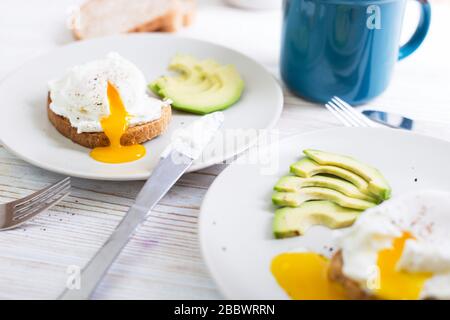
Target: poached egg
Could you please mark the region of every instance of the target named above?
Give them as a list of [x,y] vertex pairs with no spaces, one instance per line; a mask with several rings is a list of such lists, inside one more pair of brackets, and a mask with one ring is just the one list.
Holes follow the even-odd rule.
[[[381,299],[423,299],[427,298],[450,299],[450,238],[448,234],[450,230],[450,193],[430,190],[405,195],[388,201],[363,213],[354,225],[342,233],[338,238],[338,247],[342,250],[343,264],[343,272],[346,277],[357,282],[363,290]],[[271,269],[280,286],[294,299],[345,299],[346,295],[341,285],[328,280],[329,260],[315,252],[301,252],[283,253],[273,259]]]
[[404,195],[365,212],[355,224],[341,236],[338,242],[343,254],[343,273],[348,277],[356,281],[367,291],[381,298],[390,299],[423,299],[427,298],[444,299],[450,299],[450,193],[441,191],[428,190],[421,192]]
[[105,132],[111,142],[109,147],[94,149],[91,155],[95,160],[111,163],[121,163],[136,160],[145,155],[145,148],[139,145],[126,147],[120,145],[120,138],[129,126],[134,126],[146,123],[160,118],[162,106],[170,105],[170,101],[162,101],[147,95],[147,83],[144,75],[136,66],[113,51],[106,58],[93,61],[72,68],[60,79],[50,81],[49,85],[51,101],[50,108],[53,112],[68,119],[72,126],[76,128],[78,133]]

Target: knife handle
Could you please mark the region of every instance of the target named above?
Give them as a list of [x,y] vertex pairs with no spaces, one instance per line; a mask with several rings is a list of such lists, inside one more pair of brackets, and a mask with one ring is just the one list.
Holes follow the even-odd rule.
[[82,271],[80,282],[81,284],[79,289],[70,289],[66,288],[64,292],[60,295],[58,299],[63,300],[83,300],[88,299],[93,291],[94,291],[109,268],[133,235],[137,225],[145,221],[147,212],[133,206],[117,227],[113,233]]
[[173,150],[171,154],[161,159],[149,178],[139,193],[134,204],[127,213],[108,240],[104,244],[82,271],[80,280],[81,284],[80,289],[66,289],[59,298],[62,300],[81,300],[89,298],[111,265],[131,238],[138,226],[145,221],[148,214],[153,208],[191,165],[193,160],[186,156]]

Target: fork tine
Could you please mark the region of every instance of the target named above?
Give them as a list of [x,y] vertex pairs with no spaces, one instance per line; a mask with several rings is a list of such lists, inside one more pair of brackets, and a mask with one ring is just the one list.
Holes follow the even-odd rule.
[[27,205],[29,203],[36,201],[41,197],[46,195],[49,192],[62,185],[69,184],[70,186],[70,177],[65,178],[59,181],[54,184],[47,187],[30,195],[23,198],[15,201],[14,203],[13,201],[13,207],[16,208],[18,207]]
[[357,111],[351,106],[346,102],[339,98],[339,97],[336,96],[332,98],[332,102],[333,101],[337,104],[344,110],[348,112],[352,117],[360,123],[360,126],[365,127],[375,127],[376,125],[359,112]]
[[349,127],[354,127],[358,126],[352,119],[348,117],[348,115],[344,112],[337,106],[331,101],[325,105],[328,110],[346,126]]
[[325,106],[327,109],[329,111],[340,121],[346,126],[348,127],[352,127],[353,125],[340,115],[340,113],[335,110],[331,105],[327,103]]
[[357,127],[368,127],[368,125],[358,117],[355,115],[355,111],[350,107],[347,107],[347,106],[336,99],[334,98],[332,98],[332,102],[337,105],[341,112],[346,114],[348,118],[351,118],[354,123],[355,123]]
[[23,213],[33,209],[35,207],[45,202],[61,193],[68,191],[70,188],[70,184],[67,183],[62,185],[55,189],[52,189],[43,194],[42,194],[36,199],[32,201],[28,201],[25,205],[18,207],[13,208],[13,215],[19,215]]
[[50,208],[58,203],[71,193],[68,189],[63,193],[54,194],[59,196],[58,197],[53,199],[49,202],[42,202],[37,206],[33,207],[32,209],[22,213],[17,216],[16,215],[13,219],[14,226],[16,226],[21,223],[27,221],[38,214]]
[[340,107],[340,105],[333,101],[328,102],[339,112],[341,116],[346,118],[347,120],[348,121],[352,123],[354,127],[361,127],[361,122],[353,117],[348,111]]

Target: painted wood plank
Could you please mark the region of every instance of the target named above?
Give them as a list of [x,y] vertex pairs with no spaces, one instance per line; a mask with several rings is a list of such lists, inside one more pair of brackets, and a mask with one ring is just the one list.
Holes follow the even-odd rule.
[[[53,299],[63,290],[67,277],[66,270],[69,265],[84,266],[116,227],[142,186],[143,182],[108,182],[73,179],[73,193],[58,205],[19,228],[0,233],[0,299]],[[224,163],[193,173],[186,174],[152,212],[148,221],[139,229],[113,266],[95,294],[97,299],[212,299],[221,297],[206,268],[202,259],[197,236],[197,224],[200,205],[205,193],[217,175],[227,167]],[[434,29],[422,48],[410,58],[399,64],[390,87],[386,93],[365,107],[387,109],[431,119],[449,119],[448,77],[450,66],[447,62],[448,46],[444,40],[448,27],[446,16],[450,10],[448,5],[433,11]],[[6,0],[0,3],[0,12],[7,13],[0,21],[0,41],[9,44],[8,49],[0,51],[0,78],[22,62],[38,53],[71,41],[70,30],[62,30],[67,6],[83,0],[62,0],[49,6],[51,0],[28,1],[22,0]],[[279,80],[278,65],[280,15],[265,13],[254,15],[250,12],[223,7],[222,1],[217,0],[200,7],[198,24],[183,32],[189,36],[209,40],[213,34],[215,41],[241,50],[260,62]],[[22,197],[58,180],[61,176],[29,165],[9,153],[0,145],[0,201],[4,202]],[[283,87],[285,100],[284,112],[276,127],[282,136],[340,125],[323,107],[301,100]],[[244,44],[239,23],[227,23],[235,26],[223,33],[222,26],[203,28],[215,25],[217,13],[225,17],[227,21],[247,21],[249,27],[244,31],[255,40]],[[12,28],[7,24],[14,16],[25,11],[33,13],[27,20],[28,25],[18,29],[16,25]]]
[[[21,228],[0,233],[0,275],[0,287],[14,286],[12,290],[0,291],[0,298],[10,299],[19,298],[55,298],[64,287],[67,275],[66,268],[70,265],[84,266],[113,230],[132,203],[143,182],[128,182],[112,183],[79,179],[74,179],[72,194],[53,209],[39,216]],[[214,180],[215,176],[212,172],[186,174],[150,215],[149,221],[142,226],[117,261],[98,293],[98,298],[193,298],[209,298],[218,297],[217,291],[204,266],[198,246],[197,233],[197,220],[199,204],[209,184]],[[57,180],[60,176],[31,166],[9,154],[2,148],[0,152],[0,201],[8,201],[20,198]],[[32,276],[39,274],[39,282]],[[15,272],[8,272],[13,266]]]

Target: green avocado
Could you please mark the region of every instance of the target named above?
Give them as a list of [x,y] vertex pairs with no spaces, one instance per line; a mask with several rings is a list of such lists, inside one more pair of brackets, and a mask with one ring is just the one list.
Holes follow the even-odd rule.
[[318,174],[328,174],[333,175],[348,181],[352,183],[363,193],[371,196],[373,195],[369,190],[368,183],[362,178],[356,174],[348,170],[344,169],[334,166],[324,166],[320,165],[316,162],[308,158],[304,158],[299,161],[295,163],[290,166],[290,171],[294,174],[300,177],[307,178],[313,177]]
[[283,208],[276,210],[273,222],[273,230],[275,238],[286,238],[304,235],[309,228],[314,225],[323,225],[331,229],[342,228],[352,225],[360,214],[361,211],[342,207],[330,201],[311,201],[303,203],[301,206],[294,208]]
[[205,114],[225,109],[236,103],[241,97],[244,87],[244,83],[236,69],[233,65],[221,65],[213,60],[206,60],[200,61],[189,55],[178,55],[174,57],[169,66],[169,70],[178,73],[174,76],[163,76],[157,79],[149,85],[150,90],[161,97],[172,100],[172,106],[176,109],[198,114]]
[[369,190],[374,194],[378,195],[381,199],[386,200],[390,198],[391,192],[391,188],[382,174],[375,168],[359,161],[351,157],[327,152],[309,149],[304,151],[304,154],[321,165],[329,165],[334,166],[348,170],[358,175],[367,181]]
[[361,210],[365,210],[375,206],[375,203],[359,199],[349,197],[338,191],[326,188],[318,187],[306,187],[308,188],[303,188],[296,192],[274,192],[272,195],[272,201],[275,205],[291,207],[297,207],[308,201],[315,200],[328,200],[336,203],[343,207]]
[[355,185],[339,178],[329,177],[327,176],[317,175],[310,178],[303,178],[295,176],[285,176],[279,179],[277,183],[274,188],[276,191],[285,192],[297,192],[306,187],[322,187],[332,189],[340,192],[350,197],[376,203],[378,203],[377,199],[361,192]]

